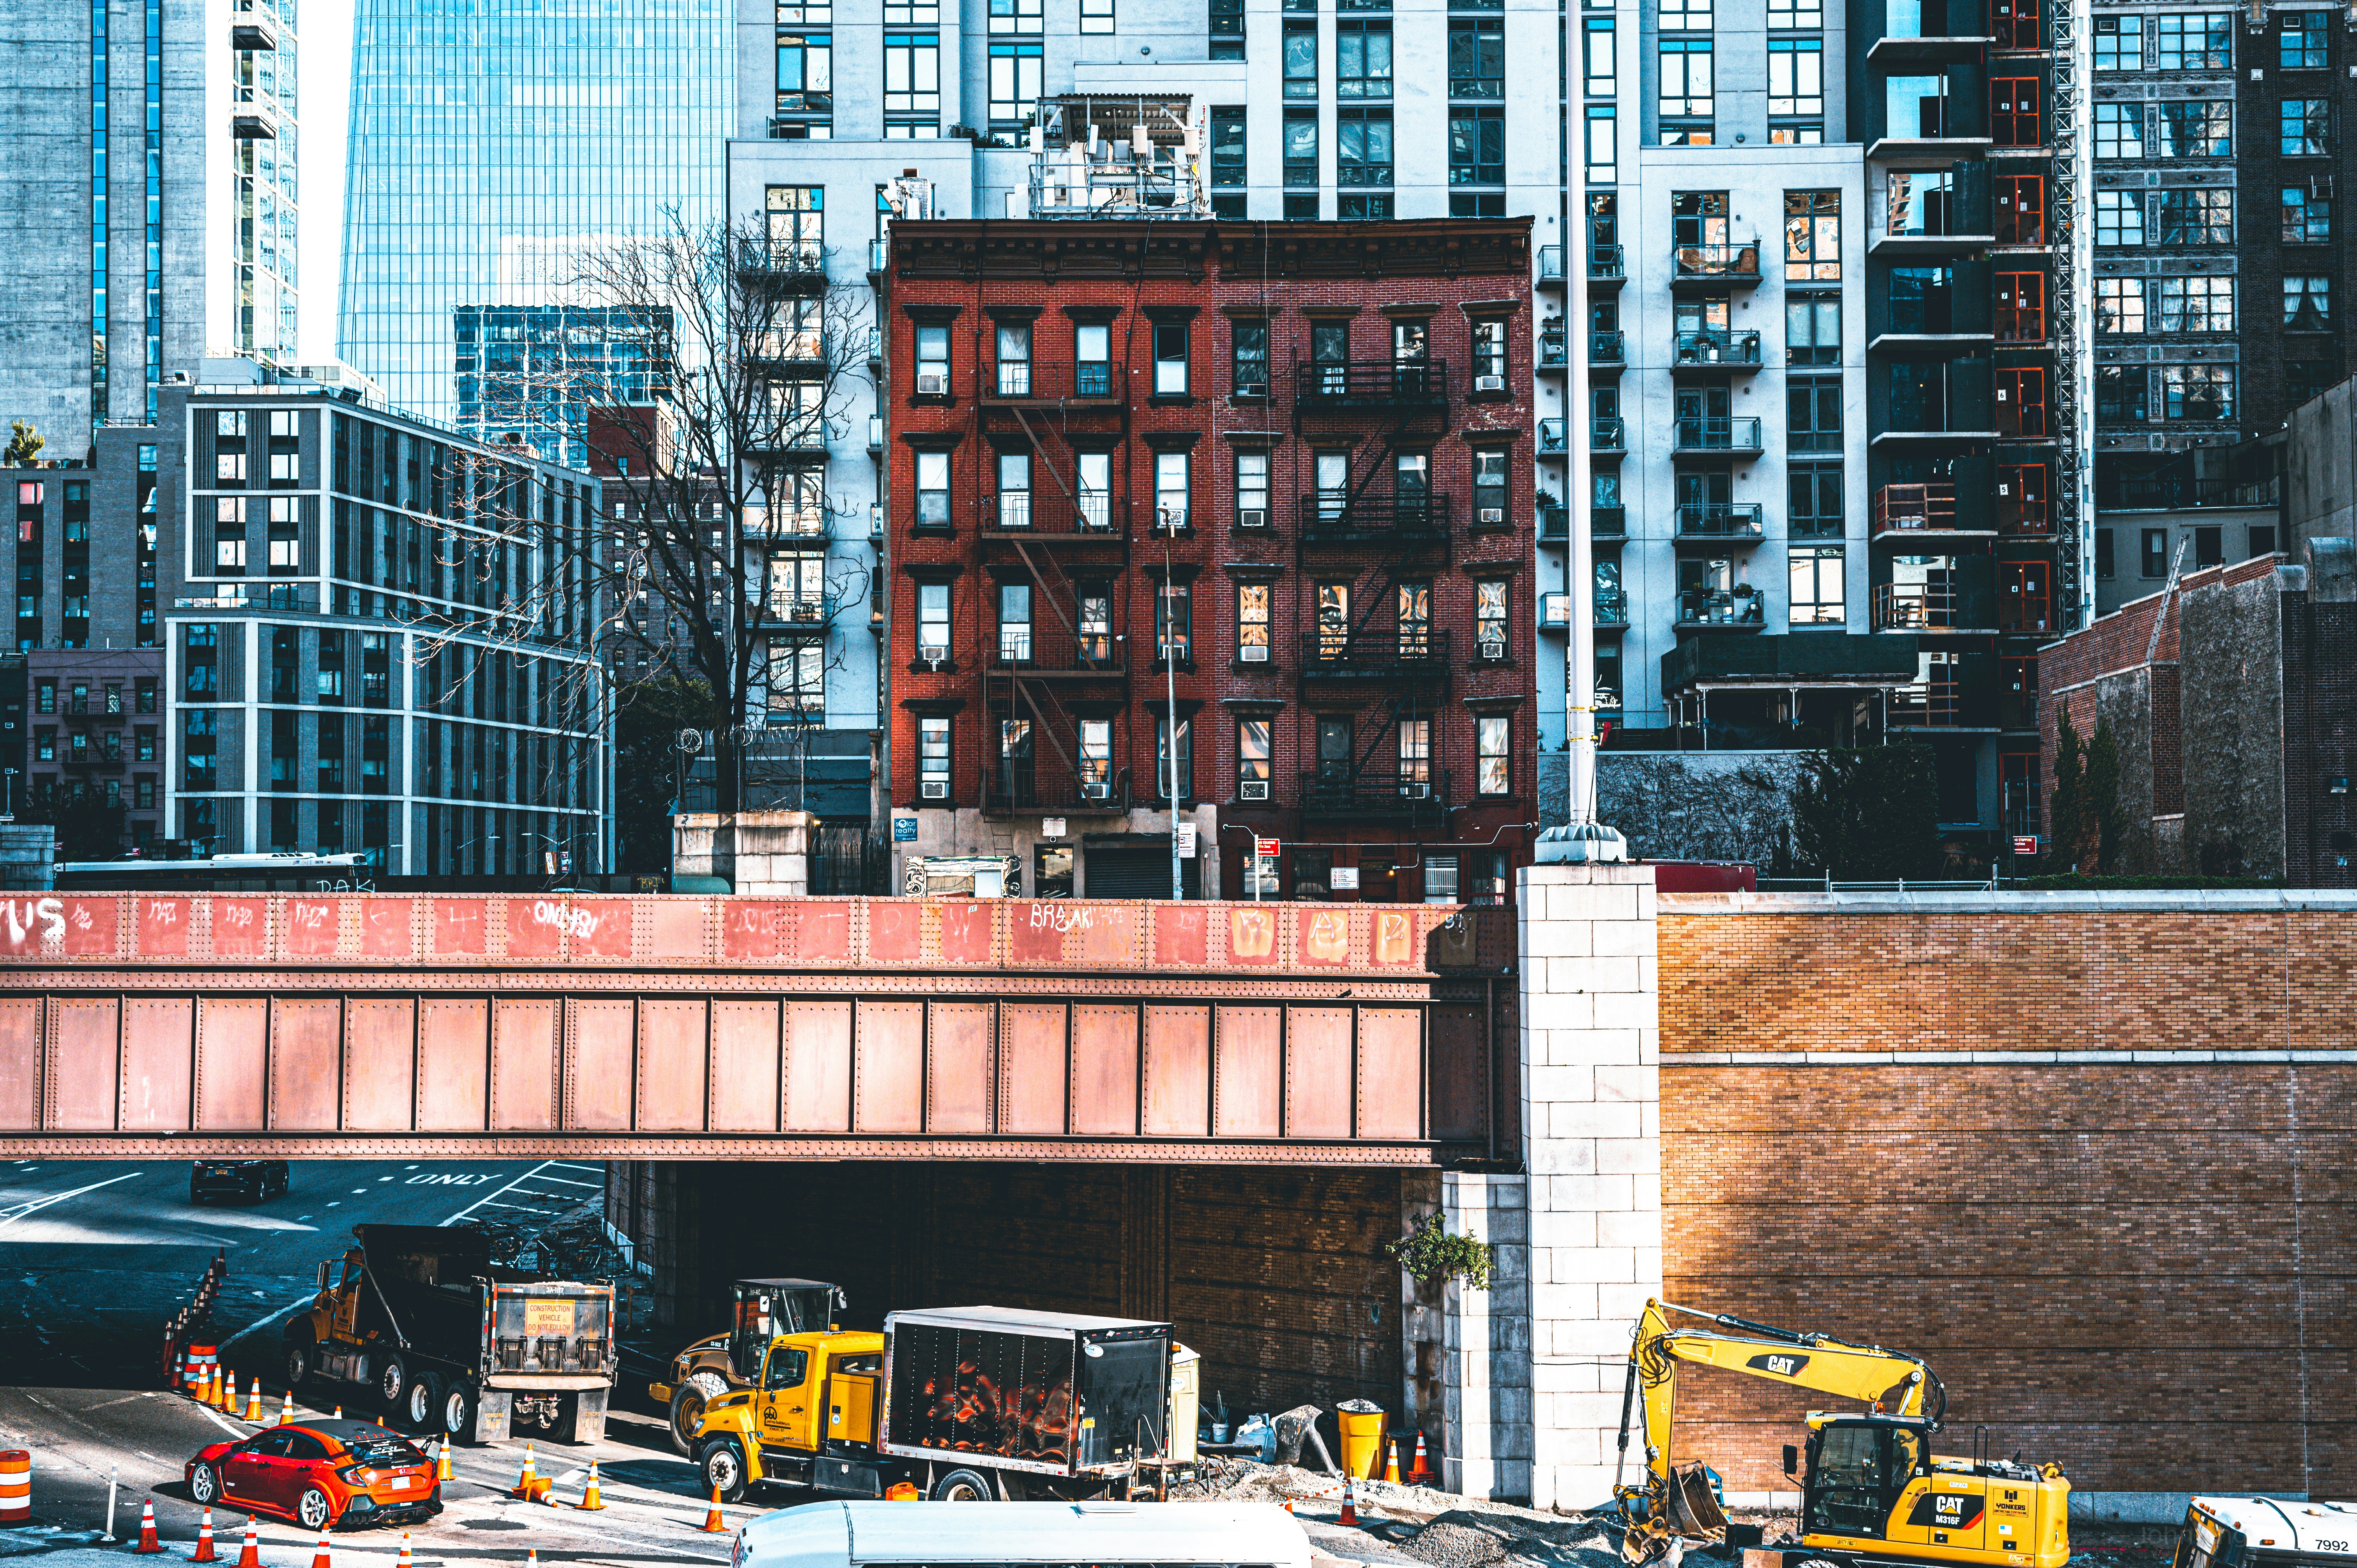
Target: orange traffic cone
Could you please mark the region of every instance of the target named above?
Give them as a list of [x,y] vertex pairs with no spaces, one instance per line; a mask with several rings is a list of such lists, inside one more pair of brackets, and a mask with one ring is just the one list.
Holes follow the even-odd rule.
[[1419,1428],[1416,1434],[1416,1440],[1413,1462],[1408,1477],[1411,1482],[1421,1483],[1429,1481],[1433,1475],[1428,1463],[1424,1432]]
[[404,1530],[399,1552],[397,1568],[413,1568],[409,1531]]
[[235,1568],[262,1568],[258,1549],[258,1528],[250,1518],[245,1531],[242,1552]]
[[201,1402],[215,1410],[222,1409],[225,1390],[223,1367],[216,1363],[202,1396]]
[[227,1376],[224,1394],[220,1408],[223,1412],[233,1417],[237,1414],[240,1407],[237,1396],[237,1379],[232,1371]]
[[1360,1523],[1355,1504],[1355,1476],[1346,1469],[1341,1508],[1338,1521],[1342,1526],[1355,1526]]
[[599,1473],[597,1460],[593,1457],[582,1499],[576,1506],[582,1510],[596,1510],[604,1509],[599,1484]]
[[332,1568],[331,1549],[328,1530],[323,1528],[320,1532],[315,1552],[315,1557],[312,1568]]
[[711,1489],[709,1505],[706,1520],[702,1528],[705,1532],[717,1533],[726,1531],[726,1528],[723,1518],[719,1487],[714,1486]]
[[1396,1436],[1386,1435],[1384,1442],[1385,1464],[1383,1480],[1391,1484],[1399,1484],[1401,1480],[1398,1455],[1399,1441]]
[[284,1399],[280,1413],[276,1424],[282,1426],[292,1423],[295,1418],[293,1400],[293,1391],[290,1387]]
[[450,1455],[451,1441],[447,1436],[437,1444],[437,1452],[436,1476],[437,1482],[445,1482],[450,1480],[453,1475]]
[[332,1418],[339,1421],[343,1419],[343,1413],[339,1404],[334,1407]]
[[1286,1498],[1284,1501],[1283,1506],[1286,1512],[1290,1515],[1295,1513],[1294,1498]]
[[164,1550],[159,1541],[152,1498],[145,1504],[138,1540],[135,1549],[135,1552],[145,1554],[160,1554]]
[[522,1500],[532,1500],[536,1486],[536,1475],[533,1444],[527,1443],[525,1455],[517,1484],[510,1495]]
[[210,1509],[207,1507],[203,1511],[196,1548],[190,1559],[192,1563],[211,1563],[219,1561],[215,1547]]
[[250,1386],[242,1420],[249,1424],[260,1424],[264,1419],[260,1383],[258,1376]]

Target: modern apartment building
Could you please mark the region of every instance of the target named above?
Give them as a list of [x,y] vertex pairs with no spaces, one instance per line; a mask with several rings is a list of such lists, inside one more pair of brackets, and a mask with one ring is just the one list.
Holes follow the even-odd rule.
[[414,0],[361,0],[356,12],[339,354],[379,382],[392,403],[490,442],[518,433],[546,460],[586,465],[585,385],[607,403],[645,371],[624,334],[598,311],[565,297],[584,256],[623,239],[661,233],[673,210],[693,233],[722,218],[720,152],[731,123],[733,17],[724,0],[669,0],[612,10],[555,12],[518,0],[497,0],[460,12]]
[[[887,280],[893,791],[897,849],[909,857],[1010,856],[1033,894],[1170,897],[1174,826],[1184,825],[1176,866],[1189,895],[1383,901],[1504,899],[1536,826],[1533,521],[1528,220],[1219,222],[1189,216],[1189,181],[1173,172],[1170,217],[1110,216],[1115,182],[1153,183],[1178,159],[1135,160],[1125,147],[1096,159],[1042,150],[1044,203],[1025,218],[896,223]],[[1278,858],[1256,859],[1259,838],[1281,841]]]
[[5,134],[0,135],[0,239],[12,261],[12,296],[0,338],[0,423],[25,419],[44,433],[53,456],[86,457],[93,427],[154,421],[162,385],[174,374],[194,374],[206,353],[230,351],[289,363],[296,349],[297,43],[295,0],[156,0],[79,7],[9,0],[0,5],[0,36],[13,62]]
[[[590,643],[599,615],[576,545],[590,536],[600,497],[591,476],[538,462],[519,447],[489,448],[357,395],[298,379],[254,375],[244,381],[167,387],[158,427],[144,434],[156,454],[165,718],[160,760],[168,835],[217,852],[378,850],[386,876],[540,876],[551,864],[585,875],[609,865],[610,723]],[[252,366],[216,360],[216,374]]]

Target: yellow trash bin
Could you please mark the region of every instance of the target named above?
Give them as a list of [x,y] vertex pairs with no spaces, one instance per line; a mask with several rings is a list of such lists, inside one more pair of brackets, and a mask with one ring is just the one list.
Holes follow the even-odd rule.
[[1385,1414],[1380,1408],[1364,1400],[1352,1400],[1336,1407],[1342,1451],[1341,1461],[1348,1473],[1362,1479],[1376,1479],[1381,1473],[1383,1440],[1385,1427]]

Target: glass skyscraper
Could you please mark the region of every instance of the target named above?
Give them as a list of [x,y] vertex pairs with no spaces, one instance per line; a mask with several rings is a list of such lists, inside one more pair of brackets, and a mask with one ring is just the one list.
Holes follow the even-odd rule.
[[579,446],[550,438],[565,424],[559,409],[521,410],[512,395],[483,396],[484,377],[508,379],[562,347],[561,319],[548,312],[584,251],[660,231],[673,207],[692,229],[722,219],[724,145],[733,122],[733,5],[724,0],[358,0],[339,338],[340,357],[377,380],[395,405],[491,439],[517,431],[550,458],[580,460]]

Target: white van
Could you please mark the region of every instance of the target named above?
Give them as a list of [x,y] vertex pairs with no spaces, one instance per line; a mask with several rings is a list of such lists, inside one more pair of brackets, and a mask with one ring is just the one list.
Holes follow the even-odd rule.
[[1295,1518],[1273,1503],[1015,1502],[980,1508],[953,1503],[860,1501],[817,1503],[774,1512],[746,1525],[737,1535],[731,1568],[909,1568],[913,1565],[974,1565],[978,1568],[1016,1568],[1081,1563],[1119,1563],[1127,1568],[1309,1568],[1308,1539]]

